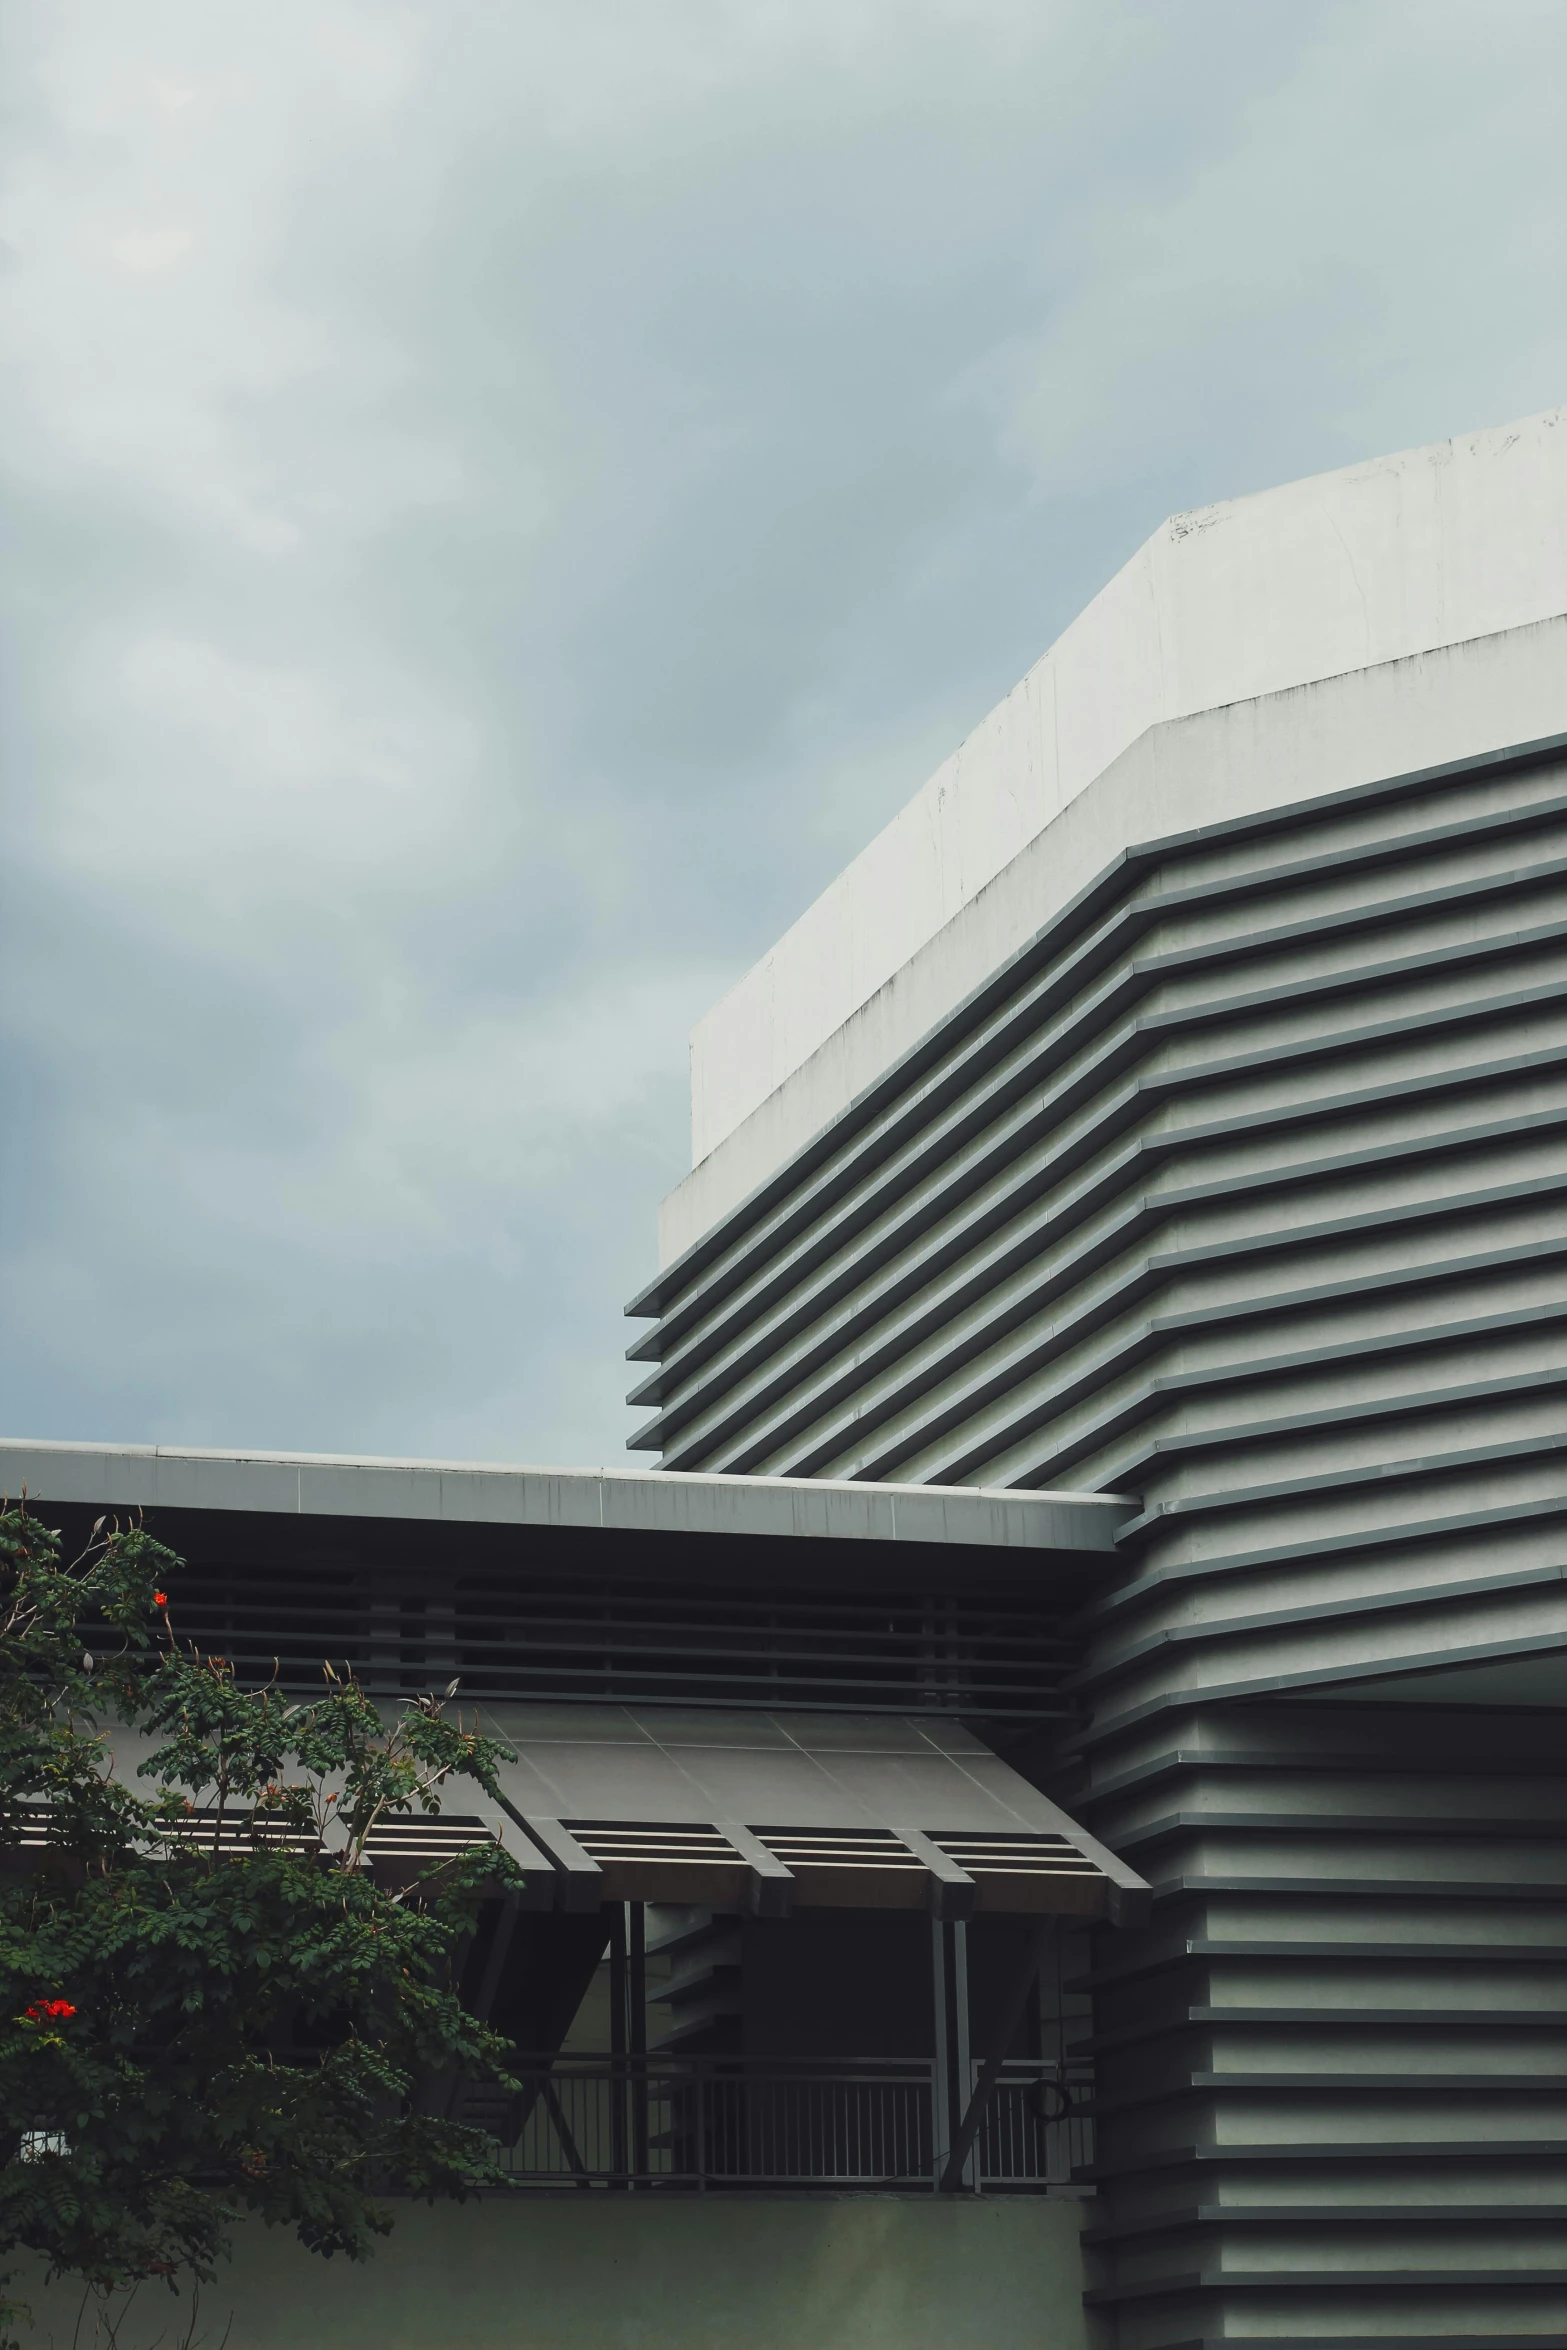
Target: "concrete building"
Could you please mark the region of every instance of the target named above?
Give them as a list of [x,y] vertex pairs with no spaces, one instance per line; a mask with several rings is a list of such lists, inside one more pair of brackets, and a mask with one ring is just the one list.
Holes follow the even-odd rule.
[[132,1505],[187,1559],[182,1624],[296,1680],[345,1655],[389,1703],[456,1676],[517,1754],[498,1802],[427,1830],[506,1842],[530,1870],[528,1899],[489,1918],[463,1987],[529,2053],[529,2094],[485,2119],[514,2151],[516,2199],[406,2220],[371,2277],[319,2277],[247,2239],[231,2350],[296,2342],[522,2344],[1154,2350],[1204,2343],[1567,2345],[1567,1309],[1562,1130],[1567,1127],[1567,411],[1169,521],[900,815],[695,1032],[692,1172],[663,1207],[658,1276],[632,1305],[646,1470],[596,1474],[4,1445],[4,1475],[78,1525]]
[[1102,1947],[1092,1969],[1095,2130],[1088,2298],[1125,2350],[1210,2340],[1567,2342],[1567,1375],[1563,1131],[1567,1123],[1567,411],[1176,518],[1164,526],[919,795],[696,1030],[692,1051],[694,1170],[663,1208],[660,1274],[637,1301],[643,1446],[670,1469],[1136,1496],[1080,1616],[1079,1716],[1029,1767],[1154,1886],[1150,1925]]

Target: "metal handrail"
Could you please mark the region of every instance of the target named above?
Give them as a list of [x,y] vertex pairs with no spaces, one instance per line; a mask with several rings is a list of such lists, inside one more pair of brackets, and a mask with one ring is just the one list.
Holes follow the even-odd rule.
[[[507,2148],[506,2167],[518,2186],[674,2190],[795,2187],[935,2190],[947,2152],[938,2142],[937,2064],[926,2058],[813,2059],[808,2057],[750,2058],[734,2055],[573,2053],[516,2056],[511,2062],[521,2093],[469,2104],[468,2117],[490,2127]],[[1091,2124],[1079,2110],[1086,2088],[1053,2062],[1015,2058],[1004,2064],[976,2143],[971,2173],[977,2191],[1058,2191],[1091,2156]]]

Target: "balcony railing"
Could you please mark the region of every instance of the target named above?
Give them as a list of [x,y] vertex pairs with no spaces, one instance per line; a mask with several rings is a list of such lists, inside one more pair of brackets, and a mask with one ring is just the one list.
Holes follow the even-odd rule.
[[[504,2140],[511,2177],[522,2186],[681,2190],[781,2188],[935,2190],[957,2122],[936,2063],[920,2059],[832,2063],[786,2060],[761,2063],[726,2057],[596,2055],[513,2060],[524,2093],[469,2112]],[[1075,2170],[1093,2160],[1086,2080],[1065,2078],[1057,2064],[1015,2059],[1003,2067],[975,2141],[963,2182],[971,2191],[1044,2191],[1069,2185]]]

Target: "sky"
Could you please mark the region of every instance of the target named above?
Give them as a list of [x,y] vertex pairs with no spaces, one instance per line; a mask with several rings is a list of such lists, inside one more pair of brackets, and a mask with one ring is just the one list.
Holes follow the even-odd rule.
[[688,1166],[687,1033],[1169,513],[1567,400],[1567,8],[1548,0],[414,0],[0,0],[0,1432],[29,1437],[628,1466],[624,1301],[655,1269],[655,1203]]

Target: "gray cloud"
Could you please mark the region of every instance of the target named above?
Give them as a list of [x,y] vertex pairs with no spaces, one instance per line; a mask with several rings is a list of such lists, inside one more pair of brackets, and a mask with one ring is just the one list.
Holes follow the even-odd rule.
[[9,1324],[0,1423],[24,1433],[587,1460],[620,1455],[622,1299],[652,1269],[652,1205],[683,1169],[686,1028],[904,798],[1167,510],[1557,402],[1563,392],[1561,89],[1567,24],[1554,2],[1182,6],[622,0],[595,7],[280,0],[277,6],[0,4],[0,497],[5,518],[0,1236]]

